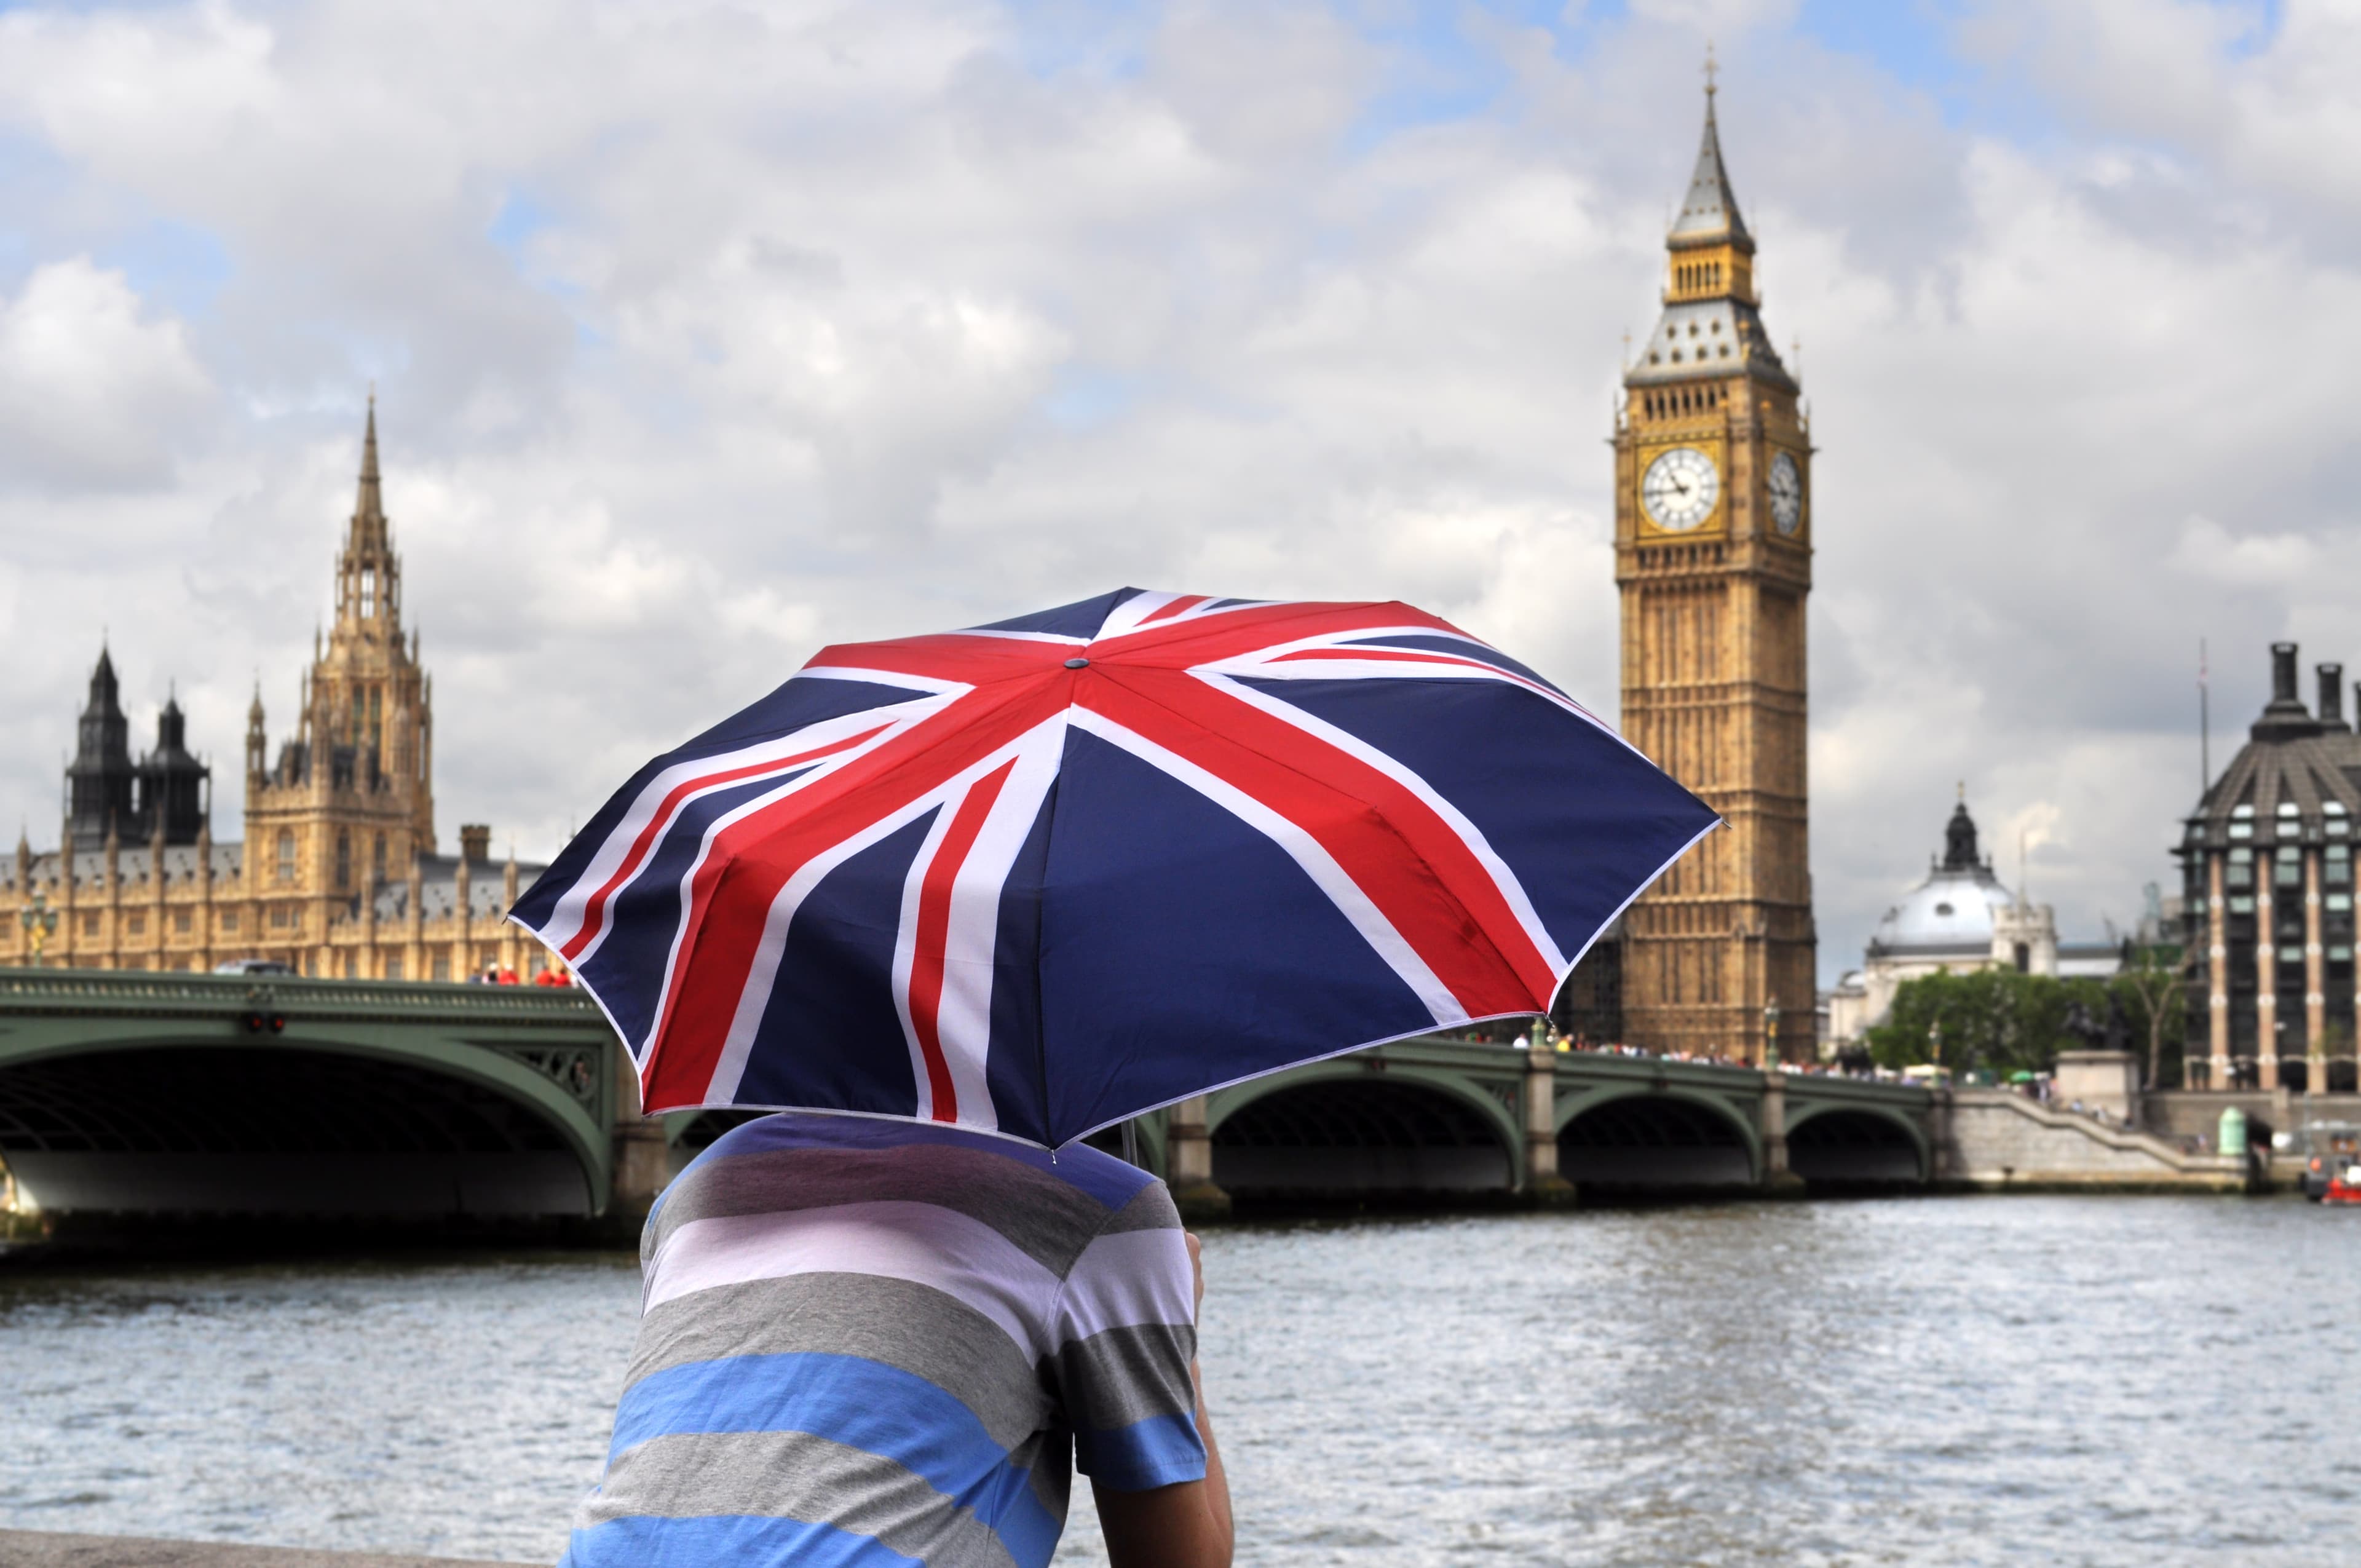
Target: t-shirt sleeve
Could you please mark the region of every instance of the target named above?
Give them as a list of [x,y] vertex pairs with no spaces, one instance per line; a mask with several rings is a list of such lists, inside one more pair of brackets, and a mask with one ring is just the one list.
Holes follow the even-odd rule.
[[1180,1219],[1164,1184],[1152,1181],[1115,1213],[1080,1255],[1059,1298],[1052,1373],[1074,1433],[1076,1467],[1104,1486],[1124,1491],[1144,1490],[1204,1477],[1206,1454],[1195,1419],[1195,1397],[1189,1369],[1195,1354],[1193,1277]]

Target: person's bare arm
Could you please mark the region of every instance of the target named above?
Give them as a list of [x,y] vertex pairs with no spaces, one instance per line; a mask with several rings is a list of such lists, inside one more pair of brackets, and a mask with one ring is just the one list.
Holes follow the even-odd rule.
[[[1113,1568],[1231,1568],[1235,1536],[1228,1490],[1197,1363],[1190,1370],[1196,1396],[1196,1421],[1207,1455],[1205,1479],[1137,1492],[1116,1491],[1093,1484],[1093,1494]],[[1196,1300],[1201,1309],[1203,1286],[1200,1243],[1193,1234],[1186,1237],[1194,1273]]]

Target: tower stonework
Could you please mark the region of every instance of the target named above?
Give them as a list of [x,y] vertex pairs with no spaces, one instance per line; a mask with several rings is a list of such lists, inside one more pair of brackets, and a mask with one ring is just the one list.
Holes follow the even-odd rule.
[[294,735],[282,746],[275,767],[260,772],[260,712],[250,714],[245,874],[247,887],[286,898],[268,917],[276,930],[323,932],[334,914],[402,875],[414,856],[435,849],[431,782],[431,685],[401,626],[401,567],[382,503],[373,403],[366,427],[356,506],[336,565],[334,621],[306,678]]
[[1752,241],[1724,170],[1709,82],[1703,139],[1692,181],[1670,232],[1662,317],[1627,373],[1615,432],[1616,565],[1621,623],[1621,726],[1627,740],[1721,813],[1727,827],[1708,837],[1627,912],[1622,979],[1626,1038],[1652,1049],[1793,1060],[1807,1056],[1815,1027],[1816,972],[1807,828],[1806,613],[1812,565],[1811,443],[1795,378],[1776,355],[1760,317]]
[[459,855],[439,853],[434,818],[432,683],[422,667],[417,632],[403,629],[402,573],[383,505],[373,398],[365,429],[357,501],[336,558],[332,623],[316,638],[291,727],[274,759],[258,677],[243,742],[245,839],[217,843],[211,835],[210,767],[187,749],[185,719],[175,699],[159,713],[157,748],[135,763],[111,655],[102,652],[80,719],[78,756],[68,768],[61,849],[38,854],[23,840],[13,866],[0,861],[0,967],[21,967],[36,958],[22,914],[36,898],[59,915],[55,938],[38,956],[44,965],[181,972],[267,959],[308,976],[376,981],[459,981],[491,969],[540,976],[546,958],[501,916],[543,865],[493,861],[489,827],[462,826]]

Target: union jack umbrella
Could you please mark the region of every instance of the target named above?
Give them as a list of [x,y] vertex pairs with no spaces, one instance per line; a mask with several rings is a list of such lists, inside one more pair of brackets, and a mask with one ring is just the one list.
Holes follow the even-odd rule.
[[1718,820],[1712,812],[1545,679],[1444,620],[1399,603],[1277,603],[1128,590],[970,630],[829,647],[771,695],[642,768],[588,824],[511,913],[577,971],[634,1057],[647,1110],[729,1106],[818,1109],[957,1123],[1053,1147],[1161,1104],[1311,1059],[1479,1020],[1542,1012],[1598,933]]

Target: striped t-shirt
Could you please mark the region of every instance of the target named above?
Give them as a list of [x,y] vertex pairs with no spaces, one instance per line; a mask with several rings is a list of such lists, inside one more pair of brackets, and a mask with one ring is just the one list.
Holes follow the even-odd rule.
[[1026,1145],[941,1126],[796,1113],[767,1117],[732,1130],[696,1159],[664,1192],[642,1234],[643,1312],[601,1484],[582,1504],[563,1568],[928,1564],[933,1568],[1047,1564],[1064,1526],[1072,1464],[1113,1489],[1142,1490],[1204,1476],[1189,1366],[1194,1354],[1193,1278],[1176,1211],[1162,1183],[1123,1162],[1079,1145],[1052,1156]]

